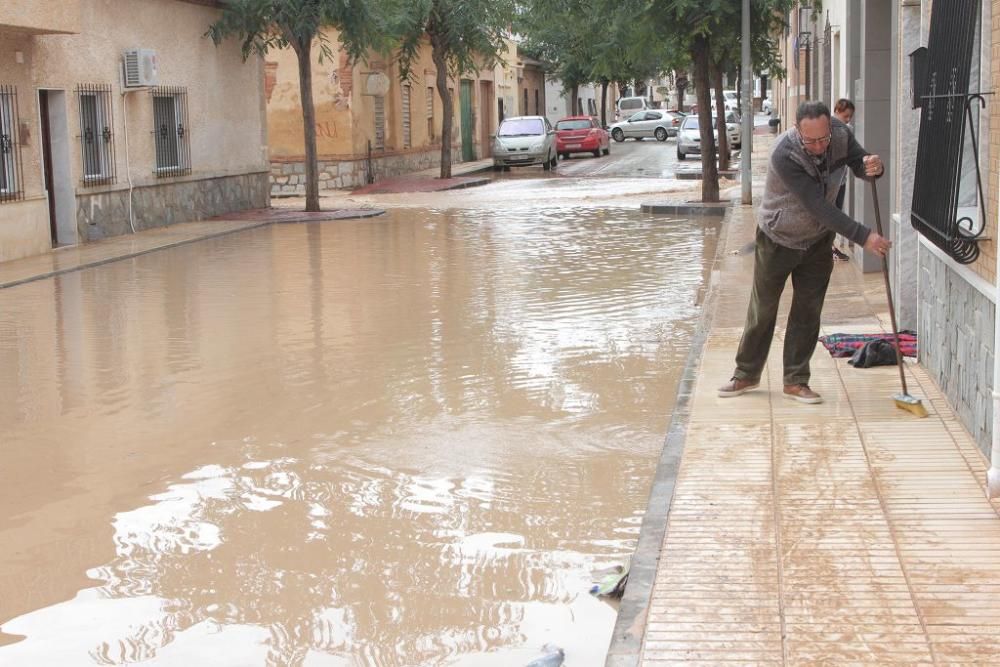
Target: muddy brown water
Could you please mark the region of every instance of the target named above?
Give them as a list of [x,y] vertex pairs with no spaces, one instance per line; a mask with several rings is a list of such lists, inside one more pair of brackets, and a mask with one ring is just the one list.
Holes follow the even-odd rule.
[[375,220],[267,227],[225,236],[0,291],[0,665],[164,664],[169,665],[515,665],[527,663],[547,641],[564,647],[568,665],[602,665],[614,621],[614,607],[588,594],[594,570],[624,561],[635,542],[718,235],[717,224],[645,216],[633,210],[525,207],[504,212],[397,210]]

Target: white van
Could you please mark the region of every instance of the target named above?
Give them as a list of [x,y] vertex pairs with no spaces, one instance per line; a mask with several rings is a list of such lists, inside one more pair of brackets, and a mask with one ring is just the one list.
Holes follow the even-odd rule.
[[646,97],[636,96],[638,97],[625,97],[619,98],[616,104],[616,120],[619,121],[626,119],[633,114],[639,111],[647,110],[651,107]]

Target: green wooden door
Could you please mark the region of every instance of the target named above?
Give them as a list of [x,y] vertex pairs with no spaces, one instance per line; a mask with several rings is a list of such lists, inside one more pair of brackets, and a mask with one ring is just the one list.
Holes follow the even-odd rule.
[[462,79],[460,93],[462,154],[463,161],[471,161],[475,159],[473,137],[473,132],[472,81]]

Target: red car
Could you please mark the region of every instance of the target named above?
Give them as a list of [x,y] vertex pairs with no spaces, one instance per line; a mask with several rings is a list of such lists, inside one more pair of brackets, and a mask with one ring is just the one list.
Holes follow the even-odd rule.
[[588,116],[570,116],[560,120],[555,124],[556,136],[556,152],[564,159],[573,153],[590,152],[596,157],[610,154],[610,140],[608,132],[600,126],[595,118]]

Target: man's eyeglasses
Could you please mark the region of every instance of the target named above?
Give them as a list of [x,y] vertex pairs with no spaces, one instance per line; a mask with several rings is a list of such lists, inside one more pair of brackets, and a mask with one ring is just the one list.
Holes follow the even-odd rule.
[[800,138],[802,144],[808,146],[828,143],[832,140],[832,135],[828,135],[823,137],[812,139]]

